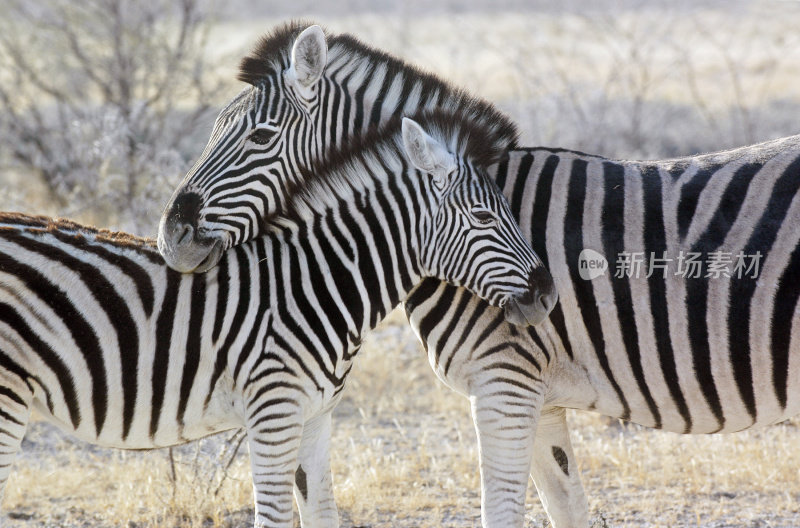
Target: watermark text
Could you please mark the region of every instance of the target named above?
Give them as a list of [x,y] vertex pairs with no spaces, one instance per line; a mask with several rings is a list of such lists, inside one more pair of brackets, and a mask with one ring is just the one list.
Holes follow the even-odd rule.
[[[665,252],[620,252],[614,261],[613,277],[617,279],[633,278],[634,279],[656,277],[666,278],[672,276],[689,279],[696,278],[718,279],[723,278],[758,279],[763,256],[759,250],[750,255],[743,252],[734,253],[721,251],[703,252],[680,251],[677,255],[669,255]],[[605,256],[591,249],[583,249],[578,258],[579,273],[582,279],[591,280],[605,274],[609,267],[609,263]]]

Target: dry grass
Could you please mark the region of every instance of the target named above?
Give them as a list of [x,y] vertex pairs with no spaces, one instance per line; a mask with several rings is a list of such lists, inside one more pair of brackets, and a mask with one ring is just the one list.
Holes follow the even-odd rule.
[[479,526],[479,515],[477,453],[467,400],[452,392],[436,379],[427,364],[427,359],[410,331],[402,313],[396,310],[391,314],[381,330],[370,337],[355,368],[346,394],[335,415],[333,468],[338,502],[343,513],[352,519],[353,524],[385,527],[401,525],[416,526],[440,526],[445,519],[450,526]]
[[605,516],[611,526],[677,526],[730,527],[747,526],[794,527],[800,525],[800,429],[796,420],[763,429],[727,435],[680,435],[656,431],[591,414],[576,413],[571,416],[573,440],[593,514]]
[[252,516],[249,466],[246,457],[238,456],[227,470],[223,467],[227,460],[220,442],[207,440],[187,446],[176,453],[175,464],[171,463],[168,450],[137,452],[91,448],[85,444],[62,437],[40,423],[32,427],[33,445],[26,440],[25,451],[17,464],[8,485],[3,510],[10,518],[6,526],[66,526],[197,527],[205,525],[222,526],[235,520],[245,524]]
[[[437,382],[402,315],[397,312],[369,339],[351,377],[345,396],[334,414],[333,469],[342,526],[396,527],[480,527],[477,451],[467,401]],[[575,412],[569,418],[595,527],[800,527],[800,422],[792,421],[765,429],[729,435],[684,436],[654,431],[592,414]],[[64,437],[37,423],[13,474],[3,507],[6,528],[55,526],[92,528],[110,526],[160,527],[247,526],[252,514],[249,469],[245,455],[236,458],[218,495],[213,495],[227,461],[220,438],[183,448],[176,464],[177,481],[174,485],[167,451],[129,452],[97,449]],[[529,491],[526,528],[547,526],[546,518],[534,490]]]

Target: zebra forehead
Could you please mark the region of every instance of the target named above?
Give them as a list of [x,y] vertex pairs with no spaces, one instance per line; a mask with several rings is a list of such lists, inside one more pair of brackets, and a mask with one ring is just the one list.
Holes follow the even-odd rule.
[[226,129],[239,120],[242,116],[253,108],[254,104],[258,104],[258,94],[256,89],[252,87],[248,87],[243,90],[228,103],[220,112],[215,120],[214,129],[217,130]]

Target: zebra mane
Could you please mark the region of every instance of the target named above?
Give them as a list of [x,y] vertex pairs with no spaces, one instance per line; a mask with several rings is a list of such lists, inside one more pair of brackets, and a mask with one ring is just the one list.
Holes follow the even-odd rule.
[[[501,134],[513,129],[514,138],[508,148],[516,148],[518,133],[515,124],[496,109],[493,104],[451,84],[437,75],[425,71],[395,56],[366,44],[350,34],[334,34],[323,28],[328,46],[328,65],[333,64],[345,58],[345,63],[354,64],[354,69],[368,72],[379,65],[385,68],[387,79],[401,75],[405,82],[419,85],[421,94],[428,94],[438,107],[455,112],[468,108],[474,111],[475,118],[491,115],[491,121],[503,129]],[[304,20],[295,20],[281,25],[260,39],[253,51],[241,60],[238,79],[257,87],[261,84],[267,75],[287,69],[290,65],[292,47],[297,36],[315,22]]]
[[[402,136],[402,117],[393,117],[380,131],[374,129],[362,136],[354,136],[341,148],[332,150],[324,160],[303,171],[301,180],[290,192],[285,207],[265,223],[276,225],[286,220],[294,222],[306,219],[353,197],[358,189],[362,189],[383,178],[386,170],[397,171],[411,163],[406,159]],[[474,108],[468,107],[458,112],[451,112],[439,109],[424,111],[412,117],[430,136],[444,144],[451,153],[481,169],[485,169],[505,158],[509,147],[516,139],[516,129],[500,114],[492,108],[483,108],[481,113]]]
[[155,239],[140,237],[128,233],[109,230],[81,224],[68,219],[47,217],[40,215],[36,216],[13,212],[0,212],[0,232],[12,230],[45,233],[64,234],[74,237],[76,241],[96,240],[109,242],[116,246],[138,250],[157,251]]

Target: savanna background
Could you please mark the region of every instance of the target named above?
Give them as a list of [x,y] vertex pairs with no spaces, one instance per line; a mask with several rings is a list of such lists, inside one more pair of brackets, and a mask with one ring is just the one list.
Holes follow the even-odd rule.
[[[663,158],[727,148],[800,132],[800,1],[572,0],[447,1],[432,5],[421,0],[352,0],[324,3],[306,0],[2,0],[0,14],[0,209],[64,216],[106,227],[154,236],[163,205],[204,146],[217,111],[243,87],[234,79],[238,62],[261,34],[289,18],[313,19],[335,32],[350,32],[495,102],[519,122],[524,145],[562,147],[621,158]],[[467,401],[445,388],[433,375],[402,314],[395,312],[369,339],[334,417],[333,471],[343,527],[480,526],[477,454]],[[722,436],[682,436],[649,430],[585,412],[568,416],[595,526],[800,527],[800,420],[761,430]],[[228,433],[180,448],[147,452],[106,451],[74,440],[44,422],[34,420],[7,488],[0,518],[4,527],[154,527],[247,526],[252,514],[249,468],[241,433]],[[528,497],[526,528],[549,525],[533,488]]]

